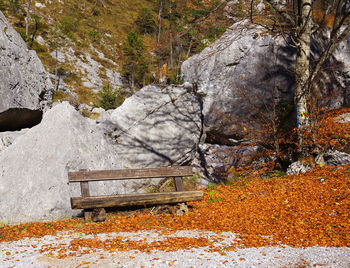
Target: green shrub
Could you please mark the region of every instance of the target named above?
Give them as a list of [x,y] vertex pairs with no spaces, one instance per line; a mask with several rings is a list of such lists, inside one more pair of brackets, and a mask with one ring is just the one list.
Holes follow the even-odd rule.
[[109,84],[108,84],[103,87],[103,88],[98,94],[100,100],[98,106],[106,110],[113,109],[117,108],[118,107],[124,102],[125,98],[129,96],[129,94],[121,89],[121,88],[116,89],[112,89]]
[[28,38],[28,36],[26,34],[25,29],[18,29],[17,31],[25,42],[27,42]]
[[99,32],[96,30],[91,30],[89,33],[89,34],[93,41],[97,41],[99,37]]
[[68,98],[68,93],[65,92],[60,90],[55,90],[54,93],[53,99],[52,101],[53,103],[58,101],[61,100],[66,100],[67,96]]
[[21,5],[20,0],[9,0],[9,4],[8,5],[9,9],[12,13],[17,14],[19,13],[21,9]]
[[72,32],[76,32],[79,24],[78,20],[76,20],[68,16],[64,16],[61,21],[59,27],[62,32],[66,34],[68,34]]
[[45,45],[41,45],[41,44],[34,40],[32,45],[31,49],[35,50],[38,53],[44,53],[48,51],[47,47]]
[[226,31],[226,27],[215,26],[211,26],[209,29],[208,35],[207,37],[211,42],[216,40],[218,38]]
[[0,0],[0,10],[2,11],[6,10],[6,5],[4,0]]

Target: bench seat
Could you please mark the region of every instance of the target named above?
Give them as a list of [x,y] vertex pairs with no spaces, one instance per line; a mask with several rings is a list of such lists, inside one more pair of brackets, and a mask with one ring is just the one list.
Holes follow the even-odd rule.
[[148,205],[167,204],[187,202],[188,201],[197,201],[203,198],[203,191],[182,191],[180,192],[173,192],[151,193],[129,194],[113,195],[99,196],[79,197],[75,197],[71,198],[71,207],[74,209],[83,209],[97,208],[118,207],[129,206]]

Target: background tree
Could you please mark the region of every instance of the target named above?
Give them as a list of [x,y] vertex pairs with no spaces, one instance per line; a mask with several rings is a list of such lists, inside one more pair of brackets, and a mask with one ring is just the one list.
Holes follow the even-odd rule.
[[44,25],[41,22],[41,17],[36,14],[33,14],[32,16],[34,23],[33,27],[33,31],[31,35],[31,40],[29,46],[29,48],[32,48],[33,44],[37,34],[42,30],[44,29]]
[[136,24],[140,33],[145,34],[150,34],[154,32],[155,32],[156,26],[156,24],[153,18],[153,16],[150,9],[146,8],[142,8],[140,11],[138,16],[136,20],[135,19],[135,24]]
[[8,6],[10,10],[13,14],[18,14],[21,10],[21,5],[20,0],[9,0],[9,2]]
[[149,68],[145,56],[146,51],[143,42],[135,31],[131,31],[128,35],[123,47],[124,57],[124,61],[122,69],[122,73],[127,76],[130,82],[132,88],[135,88],[135,83],[141,86],[145,84],[147,76],[149,72]]
[[167,75],[171,83],[177,83],[181,82],[180,68],[183,61],[191,55],[199,52],[222,34],[230,23],[222,14],[226,3],[225,1],[219,1],[209,0],[205,1],[189,0],[157,0],[158,7],[155,11],[158,15],[158,29],[156,54],[159,68],[166,64],[168,71]]

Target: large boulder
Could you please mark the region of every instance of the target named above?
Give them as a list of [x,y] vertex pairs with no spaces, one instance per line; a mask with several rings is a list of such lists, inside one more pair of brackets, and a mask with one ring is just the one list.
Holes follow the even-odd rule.
[[[67,103],[62,103],[45,113],[42,122],[14,140],[11,145],[0,152],[0,221],[7,222],[31,221],[44,219],[48,220],[60,216],[71,215],[70,202],[70,197],[79,195],[78,185],[68,186],[67,172],[82,169],[110,169],[120,167],[120,162],[112,143],[104,137],[103,131],[96,127],[96,122],[83,117],[71,106]],[[95,192],[108,194],[110,193],[121,192],[126,189],[120,190],[114,187],[107,186],[103,183],[99,183],[90,188]]]
[[8,147],[13,143],[15,139],[24,134],[29,130],[27,129],[23,129],[19,131],[12,131],[4,132],[0,132],[0,152],[7,148]]
[[[200,106],[196,97],[184,88],[180,87],[167,87],[149,86],[144,88],[124,102],[124,104],[113,112],[104,114],[105,120],[97,122],[82,116],[71,106],[66,102],[58,104],[44,114],[42,122],[26,131],[9,133],[0,137],[3,141],[3,147],[0,153],[0,221],[11,223],[42,220],[49,220],[65,216],[69,217],[74,214],[70,207],[70,197],[80,195],[79,184],[68,185],[68,171],[76,171],[82,169],[92,170],[166,166],[186,163],[192,160],[199,142],[201,133]],[[92,195],[119,194],[142,192],[160,180],[134,180],[91,183],[90,191]]]
[[115,128],[111,135],[115,141],[118,153],[122,159],[124,167],[147,166],[163,166],[189,163],[194,157],[200,138],[202,129],[201,120],[201,106],[199,100],[195,97],[190,88],[184,87],[149,85],[138,92],[129,98],[111,114],[111,120]]
[[[283,46],[284,40],[270,35],[260,26],[252,25],[246,20],[235,24],[226,31],[221,38],[198,54],[191,57],[182,64],[182,71],[185,81],[198,85],[197,94],[203,97],[203,104],[204,124],[206,132],[212,133],[216,136],[225,136],[240,139],[245,136],[248,129],[256,129],[261,127],[259,120],[255,120],[266,113],[267,103],[271,103],[274,92],[274,85],[279,85],[278,97],[286,100],[292,96],[293,79],[292,74],[285,71],[291,62],[281,61],[280,57],[275,55]],[[286,49],[280,53],[293,57],[293,51]]]
[[[274,36],[268,33],[266,29],[258,25],[251,24],[248,20],[237,22],[225,32],[221,38],[198,54],[191,57],[182,64],[182,71],[185,81],[198,85],[197,94],[203,98],[204,127],[206,132],[221,139],[224,137],[238,140],[248,137],[258,138],[258,130],[262,130],[265,124],[273,119],[273,108],[277,107],[278,112],[284,107],[290,107],[288,111],[292,114],[293,110],[292,106],[294,91],[294,65],[296,54],[295,49],[286,43],[286,39],[280,36]],[[344,67],[336,58],[332,57],[332,68],[328,68],[329,73],[321,76],[320,88],[330,90],[339,88],[339,77],[335,75]],[[343,94],[330,94],[333,92],[322,92],[327,96],[322,104],[332,108],[337,108],[345,102]],[[313,57],[317,57],[324,47],[324,37],[314,38],[312,45]],[[342,89],[335,93],[342,93]]]
[[51,105],[53,90],[52,84],[48,74],[34,51],[28,50],[26,44],[18,33],[12,27],[0,11],[0,131],[9,131],[18,130],[38,124],[41,120],[42,116],[42,111]]

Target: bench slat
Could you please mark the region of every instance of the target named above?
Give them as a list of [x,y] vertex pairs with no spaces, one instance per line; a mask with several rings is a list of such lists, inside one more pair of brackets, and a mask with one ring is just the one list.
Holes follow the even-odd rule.
[[153,193],[131,194],[118,195],[108,196],[101,196],[79,197],[75,197],[71,198],[71,203],[72,209],[85,209],[94,208],[117,207],[129,206],[144,205],[151,205],[171,203],[178,203],[192,201],[197,201],[203,198],[203,191],[185,191],[183,192],[175,192]]
[[192,168],[188,166],[176,166],[174,167],[153,168],[139,169],[134,169],[112,170],[102,170],[88,171],[68,172],[69,183],[70,182],[92,181],[111,180],[139,179],[150,178],[175,177],[186,176],[192,176],[193,174]]

